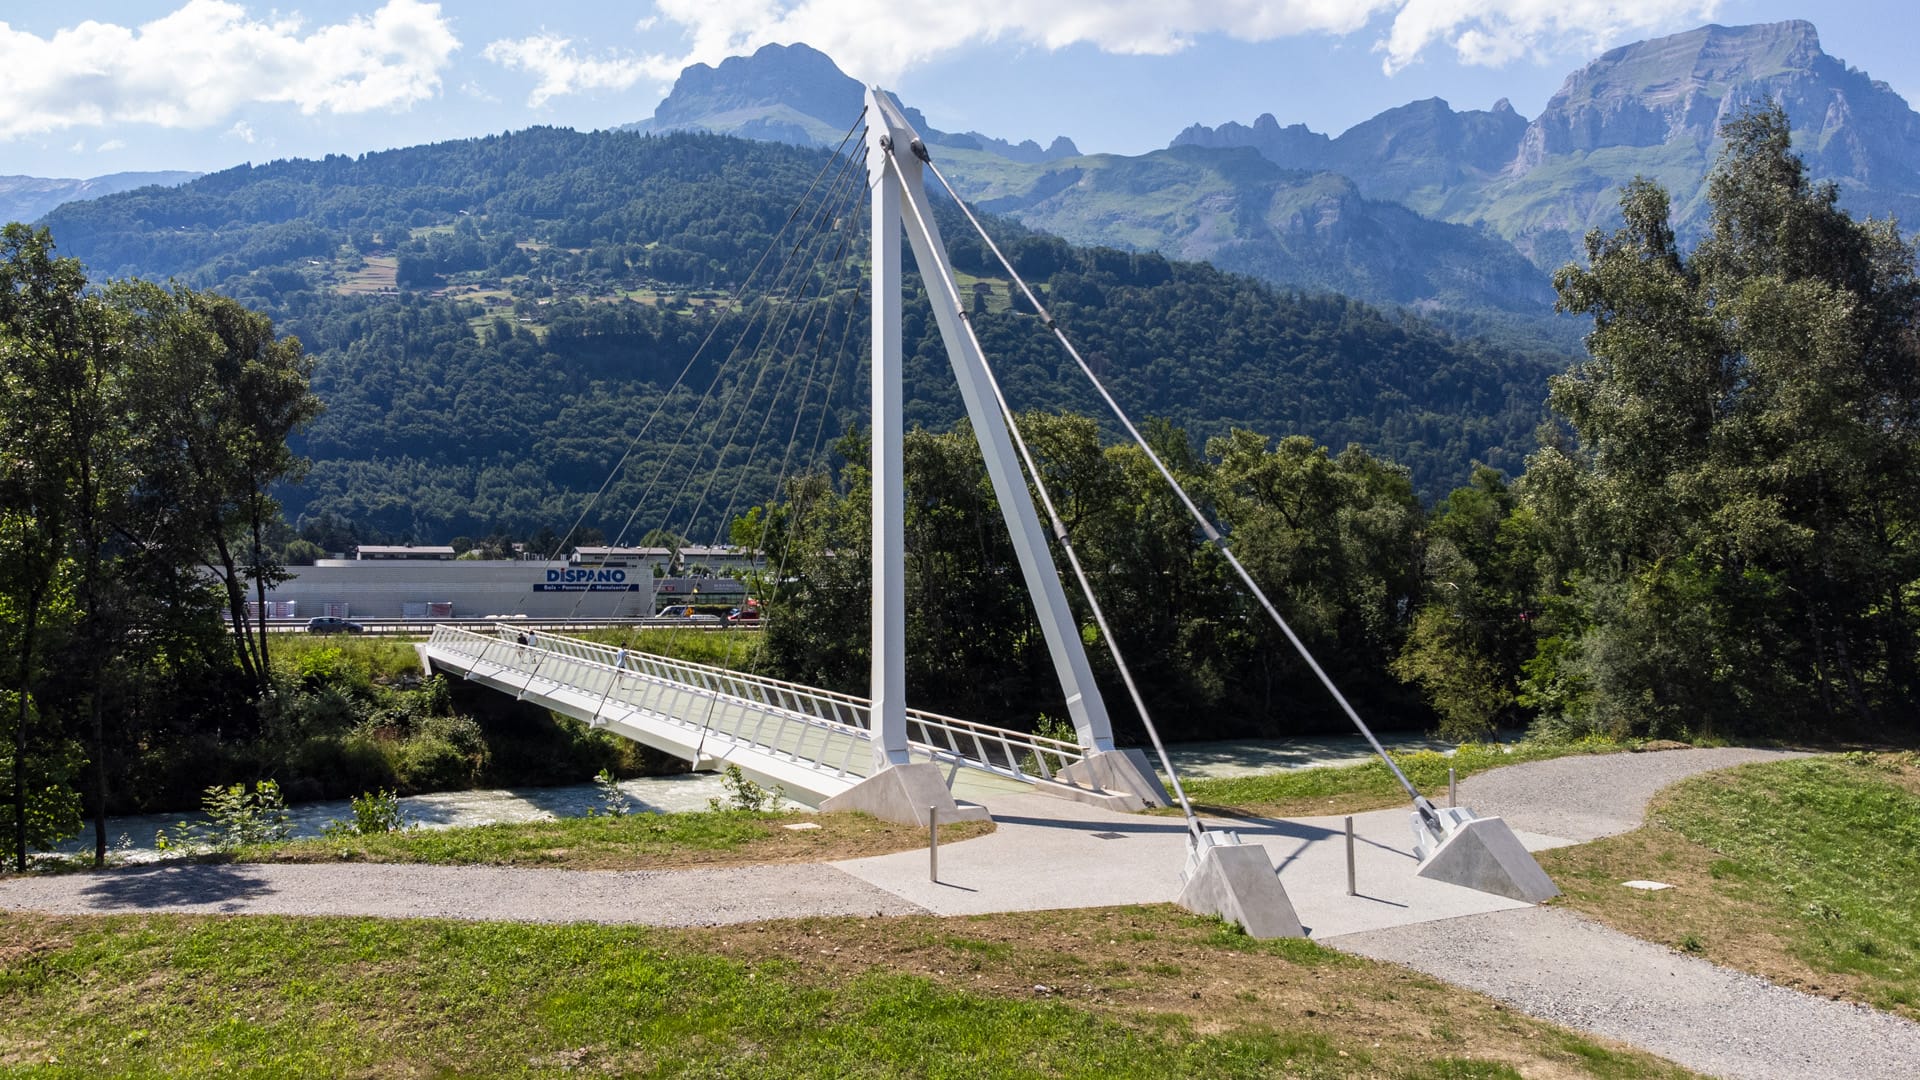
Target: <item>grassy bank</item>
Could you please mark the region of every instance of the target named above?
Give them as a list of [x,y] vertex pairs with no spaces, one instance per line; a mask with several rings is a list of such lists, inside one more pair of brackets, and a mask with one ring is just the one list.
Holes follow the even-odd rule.
[[1399,969],[1330,952],[1303,941],[1263,944],[1165,906],[983,917],[808,920],[697,930],[334,919],[4,916],[0,927],[0,1063],[35,1076],[614,1075],[768,1077],[1393,1077],[1399,1080],[1516,1080],[1523,1076],[1623,1078],[1689,1075],[1660,1061],[1503,1010],[1488,1000]]
[[[1384,764],[1376,758],[1359,764],[1305,768],[1250,776],[1183,781],[1188,796],[1198,809],[1218,814],[1261,817],[1339,815],[1396,806],[1406,801],[1403,790]],[[1433,799],[1444,797],[1450,767],[1460,779],[1495,767],[1578,754],[1624,752],[1631,744],[1601,739],[1585,739],[1573,742],[1524,741],[1507,744],[1461,744],[1451,756],[1429,749],[1394,755],[1395,762],[1417,788]]]
[[[1920,1020],[1920,805],[1920,756],[1862,753],[1753,765],[1688,779],[1661,793],[1650,806],[1648,825],[1630,834],[1540,854],[1540,861],[1565,891],[1564,903],[1624,931],[1802,990],[1859,1001]],[[1624,888],[1620,883],[1636,878],[1670,883],[1674,888],[1653,893]]]
[[[501,865],[577,869],[665,869],[791,862],[815,862],[888,853],[925,846],[928,836],[923,828],[883,821],[860,813],[788,814],[725,810],[693,813],[639,814],[398,832],[242,848],[234,857],[247,862],[355,862]],[[993,831],[990,822],[955,822],[941,826],[941,842],[959,841]],[[810,829],[788,829],[795,824],[818,826]]]

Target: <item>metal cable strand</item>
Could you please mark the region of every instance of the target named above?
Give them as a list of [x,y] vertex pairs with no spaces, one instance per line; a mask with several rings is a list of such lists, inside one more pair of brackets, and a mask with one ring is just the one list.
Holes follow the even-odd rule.
[[[981,360],[986,379],[1028,475],[1050,520],[1053,533],[1067,557],[1077,582],[1144,726],[1171,781],[1191,834],[1197,842],[1204,829],[1194,812],[1149,711],[1127,664],[1049,491],[1010,406],[978,340],[976,333],[950,276],[938,273],[939,285],[948,292],[959,314],[960,323]],[[933,237],[927,234],[923,223],[923,235],[931,247]]]
[[[742,327],[741,332],[728,356],[716,371],[715,377],[690,413],[673,445],[662,458],[660,466],[618,532],[613,546],[620,546],[673,460],[719,382],[720,373],[733,363],[762,312],[773,304],[772,297],[781,289],[787,287],[780,284],[799,249],[807,241],[803,238],[790,249],[775,274],[773,287],[758,299]],[[819,223],[819,212],[817,211],[808,226],[810,230]],[[684,481],[680,492],[676,493],[675,502],[685,490]],[[702,448],[695,457],[704,456],[704,441]],[[842,178],[848,170],[843,163]],[[837,186],[841,181],[837,177],[833,186]],[[737,390],[738,383],[734,383],[731,388]],[[764,327],[761,336],[764,341]],[[796,215],[801,207],[796,207]]]
[[1437,816],[1430,803],[1414,787],[1342,693],[1229,547],[1225,537],[1200,509],[1126,414],[1029,286],[1017,272],[946,178],[930,160],[927,166],[1037,312],[1122,425],[1174,491],[1210,542],[1216,547],[1316,676],[1387,766],[1415,804],[1421,816],[1437,827]]
[[[705,352],[724,319],[716,317],[715,322],[673,382],[662,395],[647,420],[633,437],[599,488],[583,508],[562,539],[560,547],[563,551],[579,532],[586,518],[625,468],[634,451],[664,409],[666,404]],[[753,267],[737,286],[728,301],[735,305],[778,245],[780,238],[790,228],[821,180],[831,169],[835,160],[855,134],[862,129],[866,111],[864,104],[833,154],[825,161],[782,225],[769,240]],[[530,589],[521,594],[515,605],[515,610],[523,610],[531,593]]]

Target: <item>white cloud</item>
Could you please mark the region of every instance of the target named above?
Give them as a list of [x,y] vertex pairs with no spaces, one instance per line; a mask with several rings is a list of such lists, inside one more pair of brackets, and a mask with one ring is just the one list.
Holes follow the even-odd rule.
[[95,149],[95,153],[109,153],[120,150],[125,148],[126,144],[123,140],[117,139],[109,139],[99,144]]
[[255,102],[292,104],[305,113],[352,113],[405,107],[439,92],[440,74],[459,44],[438,4],[411,0],[388,0],[373,13],[307,29],[297,17],[272,14],[259,19],[229,0],[189,0],[173,12],[133,28],[88,20],[44,38],[0,23],[0,70],[8,71],[8,92],[0,98],[0,139],[71,128],[130,122],[173,128],[207,127],[224,121],[237,107]]
[[498,40],[487,45],[482,56],[511,70],[525,71],[538,77],[527,101],[528,106],[538,108],[554,96],[598,90],[625,90],[644,78],[662,75],[657,66],[637,57],[610,52],[600,58],[591,57],[575,50],[571,39],[559,35],[545,33],[521,39]]
[[1404,0],[1376,51],[1384,53],[1383,68],[1389,75],[1415,61],[1432,45],[1445,41],[1463,63],[1496,66],[1533,53],[1570,45],[1587,50],[1712,18],[1720,0],[1682,0],[1661,4],[1632,0]]
[[630,65],[665,80],[695,61],[712,64],[769,43],[805,42],[831,55],[855,77],[891,83],[908,67],[964,45],[1004,41],[1057,49],[1084,44],[1117,54],[1166,54],[1181,51],[1203,34],[1256,42],[1309,34],[1348,35],[1385,23],[1377,46],[1389,74],[1413,62],[1435,45],[1448,46],[1463,63],[1495,65],[1571,42],[1585,47],[1686,24],[1712,14],[1720,0],[1003,0],[978,6],[941,0],[657,0],[656,17],[681,28],[688,44],[683,54],[647,56]]
[[256,140],[256,133],[250,124],[244,121],[238,121],[226,133],[227,137],[233,138],[248,144],[253,144]]

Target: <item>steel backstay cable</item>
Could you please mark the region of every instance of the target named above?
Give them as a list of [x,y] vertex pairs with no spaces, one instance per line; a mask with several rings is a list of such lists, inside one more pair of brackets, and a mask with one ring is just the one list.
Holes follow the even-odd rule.
[[[836,265],[831,281],[822,280],[823,288],[810,304],[806,321],[795,338],[796,351],[806,344],[816,318],[821,318],[821,329],[807,366],[796,408],[810,395],[832,314],[831,307],[852,264],[844,258],[848,248],[848,240],[845,236],[829,261]],[[782,376],[761,416],[761,421],[734,483],[725,508],[719,517],[715,545],[722,546],[726,540],[731,518],[750,471],[747,467],[757,455],[797,364],[784,365]],[[784,474],[785,463],[783,459],[780,477],[776,478],[775,493]],[[786,451],[790,458],[791,443]],[[750,397],[747,408],[753,406]]]
[[[797,297],[787,310],[787,318],[768,346],[768,358],[762,364],[754,386],[744,403],[726,443],[688,520],[688,530],[690,534],[712,491],[727,453],[732,450],[735,438],[758,396],[759,383],[786,338],[786,332],[795,311],[804,305],[806,313],[794,341],[796,353],[803,346],[823,305],[822,301],[835,292],[848,266],[841,258],[847,250],[848,242],[844,233],[827,261],[835,267],[834,276],[819,275],[814,295],[809,299]],[[733,491],[735,497],[747,474],[746,466],[757,452],[771,418],[772,412],[791,377],[795,364],[782,364],[782,375],[743,463]],[[726,513],[720,518],[720,529],[724,531],[734,502],[730,498]],[[806,270],[810,278],[820,262],[817,258]],[[857,194],[862,189],[854,186],[850,190]],[[828,220],[838,220],[837,213]]]
[[[638,519],[641,512],[653,497],[653,493],[660,485],[660,481],[684,445],[687,434],[693,427],[720,382],[720,376],[733,362],[751,335],[757,319],[760,319],[760,313],[775,303],[773,299],[784,286],[780,282],[785,280],[787,269],[793,265],[793,260],[806,243],[805,237],[791,248],[781,263],[780,271],[776,271],[773,288],[760,299],[760,304],[756,304],[755,311],[743,322],[743,329],[733,344],[733,349],[714,374],[714,380],[708,383],[707,390],[687,416],[687,422],[683,426],[671,447],[660,459],[659,469],[655,469],[655,474],[651,480],[647,480],[647,488],[641,492],[641,498],[634,503],[634,508],[620,527],[620,531],[614,540],[614,547],[626,543],[626,537]],[[815,212],[807,227],[816,227],[821,216]],[[665,525],[670,525],[670,521],[662,521],[662,531]],[[695,457],[705,454],[705,450],[701,450]],[[737,389],[737,380],[731,385]],[[669,504],[668,513],[672,510],[672,503]],[[674,500],[678,504],[679,493]],[[843,165],[843,175],[845,175],[845,165]],[[694,472],[689,469],[689,477]],[[683,483],[682,492],[686,489]],[[718,416],[714,422],[718,424]],[[703,440],[704,447],[707,440]],[[710,431],[707,438],[710,440]]]
[[[800,247],[804,245],[806,238],[802,238],[788,251],[775,275],[773,287],[761,297],[754,311],[743,326],[732,350],[716,371],[715,377],[689,415],[673,445],[662,458],[660,466],[623,524],[616,539],[615,547],[623,541],[670,465],[702,410],[718,385],[720,373],[731,364],[748,338],[761,311],[772,306],[772,297],[785,287],[780,284]],[[819,216],[818,211],[809,222],[809,230],[818,224]],[[842,177],[846,174],[847,168],[854,159],[850,158],[848,162],[843,164]],[[737,389],[737,382],[732,385]],[[836,177],[835,184],[840,182]]]
[[[633,436],[599,488],[589,499],[563,538],[559,548],[564,551],[579,532],[587,517],[623,471],[635,450],[661,414],[677,389],[697,364],[725,320],[724,315],[716,318],[701,342],[674,380],[662,394],[654,409],[637,433]],[[864,105],[831,156],[827,158],[785,220],[772,236],[747,275],[743,277],[728,300],[729,306],[736,305],[773,252],[780,246],[780,239],[798,217],[822,179],[827,176],[847,144],[863,127],[866,110]],[[532,592],[530,588],[521,593],[514,610],[523,612]],[[576,601],[571,613],[576,615],[581,601]]]
[[[1204,830],[1191,805],[1152,718],[1113,633],[1036,462],[981,345],[951,277],[944,273],[922,273],[923,283],[932,288],[932,278],[946,291],[959,316],[959,323],[981,361],[983,372],[1024,466],[1047,513],[1054,534],[1066,556],[1110,654],[1166,772],[1171,780],[1191,835],[1197,842]],[[911,220],[920,226],[922,238],[931,248],[935,238],[915,216]]]
[[1437,812],[1423,795],[1415,788],[1275,606],[1231,550],[1225,537],[1194,501],[1091,368],[1030,287],[1019,274],[939,169],[928,159],[928,167],[1014,282],[1019,286],[1048,330],[1049,328],[1122,425],[1174,491],[1209,541],[1215,546],[1349,718],[1392,772],[1430,827],[1439,828]]
[[[807,238],[803,236],[798,240],[793,248],[787,249],[779,267],[775,270],[772,282],[748,309],[745,317],[741,324],[741,330],[727,356],[716,366],[714,379],[710,383],[671,446],[662,457],[661,464],[642,499],[636,503],[633,513],[629,515],[620,532],[611,546],[616,547],[620,546],[645,500],[673,460],[684,443],[687,435],[721,376],[739,354],[740,349],[762,312],[768,309],[773,303],[772,297],[783,288],[781,284],[796,252],[805,244]],[[814,191],[818,189],[818,181],[835,163],[836,158],[829,158],[800,201],[796,203],[782,227],[775,234],[753,269],[729,302],[737,303],[746,286],[765,264],[774,249],[786,247],[779,241],[806,207]],[[642,433],[651,427],[653,419],[658,417],[672,399],[673,391],[679,387],[726,320],[724,315],[717,317],[699,348],[675,381],[662,396]],[[609,475],[608,485],[625,464],[638,442],[637,435],[613,473]],[[846,163],[841,163],[841,171],[829,185],[829,191],[839,184],[847,169]],[[589,594],[584,590],[571,609],[571,614],[576,614]],[[817,211],[808,221],[807,231],[812,231],[820,216]],[[848,136],[861,128],[858,118]],[[576,521],[574,528],[578,528],[585,515],[583,510],[582,517]],[[841,145],[843,149],[847,140],[843,138]]]

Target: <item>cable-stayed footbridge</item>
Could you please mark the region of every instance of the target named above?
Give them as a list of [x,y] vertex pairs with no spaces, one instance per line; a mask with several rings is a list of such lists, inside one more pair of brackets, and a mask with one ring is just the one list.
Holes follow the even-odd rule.
[[[874,87],[841,150],[865,121],[864,155],[846,154],[843,190],[869,199],[871,305],[871,642],[868,699],[547,634],[438,628],[421,652],[428,667],[454,673],[708,767],[726,764],[827,809],[857,809],[900,822],[985,814],[971,799],[1021,787],[1132,808],[1172,801],[1143,752],[1116,746],[1105,702],[1086,655],[1080,619],[1069,607],[1054,549],[1064,558],[1185,814],[1190,843],[1183,905],[1226,915],[1263,937],[1302,932],[1263,848],[1202,826],[1184,793],[1044,479],[975,334],[925,187],[928,175],[940,184],[1041,320],[1218,551],[1395,776],[1411,801],[1422,874],[1527,900],[1543,900],[1557,891],[1503,822],[1456,808],[1439,809],[1414,788],[1236,556],[1226,536],[1196,504],[941,173],[894,97]],[[903,236],[910,247],[1041,630],[1076,738],[1070,743],[907,708],[903,357]],[[786,304],[759,334],[777,348],[802,305]],[[744,404],[712,462],[716,475],[752,410]],[[812,220],[838,224],[851,207],[829,208],[831,194]],[[802,268],[790,281],[819,281],[823,292],[833,277]],[[750,404],[767,374],[764,364],[751,379]],[[770,413],[761,417],[753,445],[767,429]],[[1050,519],[1043,530],[1036,500]]]
[[[433,667],[707,768],[735,765],[758,783],[776,785],[796,800],[818,806],[846,793],[877,772],[870,700],[733,670],[610,647],[556,634],[502,628],[480,631],[442,625],[421,649]],[[933,766],[965,817],[978,800],[993,794],[1032,790],[1120,809],[1140,809],[1146,802],[1133,792],[1096,790],[1069,780],[1086,755],[1077,743],[910,709],[905,713],[908,761]]]

